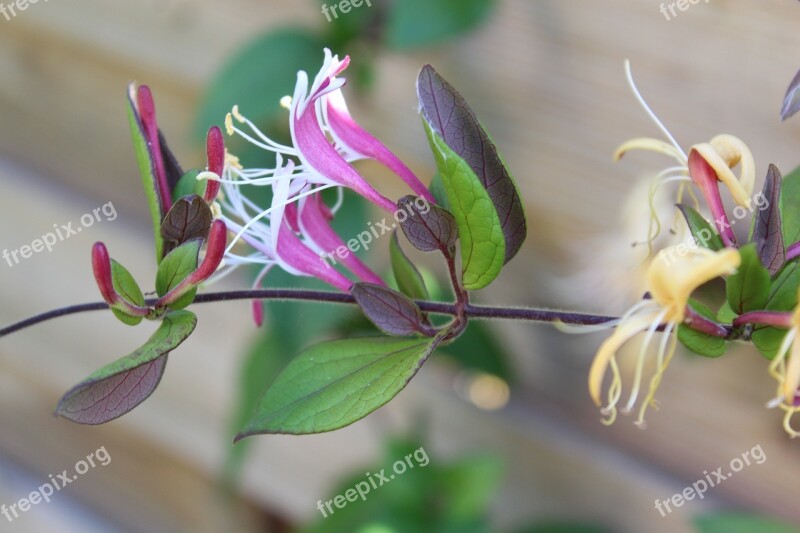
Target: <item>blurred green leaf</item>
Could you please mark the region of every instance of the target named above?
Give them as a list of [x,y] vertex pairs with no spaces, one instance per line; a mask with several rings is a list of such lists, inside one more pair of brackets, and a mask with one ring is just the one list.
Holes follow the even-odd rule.
[[783,177],[781,188],[781,205],[782,227],[784,238],[784,242],[787,248],[792,244],[800,241],[800,166],[789,174]]
[[[388,444],[382,460],[378,463],[361,468],[338,484],[327,500],[341,494],[367,478],[364,472],[379,473],[383,470],[387,477],[394,476],[390,481],[369,492],[362,502],[360,498],[324,518],[303,529],[303,533],[376,532],[409,533],[429,532],[434,533],[489,533],[488,508],[502,478],[503,466],[499,458],[493,455],[477,454],[446,463],[434,456],[419,442],[412,440],[392,440]],[[409,456],[414,467],[399,475],[394,474],[393,465]]]
[[796,533],[799,528],[769,519],[755,516],[737,513],[721,513],[717,514],[701,516],[694,519],[697,533]]
[[392,2],[388,14],[386,34],[387,46],[396,50],[406,50],[435,45],[474,29],[489,18],[495,4],[495,0],[403,0]]
[[[288,112],[280,106],[280,100],[284,95],[293,95],[298,71],[305,70],[312,79],[322,64],[324,43],[315,35],[305,29],[283,28],[260,36],[246,44],[229,58],[214,76],[203,97],[196,120],[195,133],[198,141],[203,140],[210,125],[223,126],[225,117],[234,104],[238,104],[241,112],[257,125],[268,130],[272,122],[288,122]],[[234,148],[233,153],[240,153]]]
[[509,383],[513,382],[513,374],[509,366],[510,356],[497,334],[487,323],[472,320],[469,324],[467,330],[456,340],[451,344],[439,349],[443,354],[457,362],[466,369],[487,373],[498,377]]

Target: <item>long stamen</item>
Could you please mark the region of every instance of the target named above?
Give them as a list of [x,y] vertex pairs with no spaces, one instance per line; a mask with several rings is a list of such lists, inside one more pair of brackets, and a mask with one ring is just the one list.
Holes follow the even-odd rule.
[[[657,357],[658,368],[655,374],[651,380],[647,396],[643,401],[640,409],[638,418],[635,424],[641,428],[645,427],[644,417],[649,406],[655,404],[654,398],[664,373],[676,351],[677,343],[677,335],[672,334],[676,324],[673,322],[668,325],[663,337],[671,341],[667,347],[668,342],[663,342],[659,348],[658,359]],[[665,357],[665,351],[668,352]]]
[[272,206],[248,221],[236,235],[228,247],[225,252],[228,253],[239,239],[241,239],[244,233],[257,222],[272,212],[273,210],[284,207],[300,199],[308,196],[322,190],[334,187],[334,185],[324,185],[294,197],[280,205]]
[[663,123],[658,118],[646,102],[637,87],[633,78],[630,61],[626,59],[625,66],[626,76],[630,87],[640,104],[646,112],[673,145],[683,157],[684,162],[688,161],[688,157],[672,135]]
[[630,413],[634,406],[639,394],[643,372],[647,351],[656,331],[667,312],[665,309],[653,322],[648,330],[644,339],[643,339],[635,371],[634,382],[628,402],[623,410]]

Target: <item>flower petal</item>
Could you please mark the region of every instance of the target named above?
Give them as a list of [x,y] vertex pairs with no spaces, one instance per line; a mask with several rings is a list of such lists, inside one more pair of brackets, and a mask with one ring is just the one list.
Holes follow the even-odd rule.
[[353,119],[349,112],[341,90],[329,94],[326,98],[325,116],[333,134],[341,144],[363,157],[373,159],[381,163],[405,181],[416,194],[423,197],[431,203],[435,203],[435,199],[428,189],[410,169],[393,153],[382,143],[363,128]]

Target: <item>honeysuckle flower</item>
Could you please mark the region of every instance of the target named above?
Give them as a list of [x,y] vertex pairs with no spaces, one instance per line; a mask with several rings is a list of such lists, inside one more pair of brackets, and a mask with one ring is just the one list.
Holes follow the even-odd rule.
[[639,333],[645,333],[634,372],[634,379],[628,402],[623,407],[624,413],[633,410],[639,396],[648,349],[657,331],[662,327],[663,333],[656,356],[656,370],[650,381],[648,392],[639,409],[637,425],[642,426],[647,408],[654,403],[654,397],[663,375],[675,351],[677,336],[677,327],[682,323],[693,323],[695,328],[704,326],[712,330],[718,326],[705,320],[688,307],[689,298],[697,288],[715,278],[734,273],[741,261],[738,250],[729,248],[716,252],[701,248],[675,247],[663,249],[651,262],[646,275],[646,284],[650,297],[635,305],[618,321],[614,333],[601,345],[591,366],[588,382],[590,395],[598,406],[603,406],[601,396],[603,379],[609,366],[612,371],[612,381],[608,391],[607,402],[601,411],[606,417],[606,423],[613,423],[622,394],[622,380],[616,357],[618,350]]
[[[670,142],[652,138],[635,138],[624,143],[614,152],[614,159],[619,160],[629,151],[634,149],[658,152],[669,156],[676,160],[677,164],[664,170],[655,176],[650,189],[651,206],[653,197],[660,187],[671,182],[680,182],[678,193],[678,202],[682,202],[688,183],[693,182],[702,192],[723,242],[728,246],[735,246],[735,238],[719,192],[720,181],[729,190],[735,202],[742,207],[750,207],[755,179],[755,163],[751,152],[744,142],[734,136],[726,134],[718,135],[706,143],[696,144],[690,147],[688,156],[645,101],[633,80],[629,62],[626,62],[626,74],[633,93],[643,108]],[[652,209],[647,241],[651,243],[660,231],[660,221]],[[741,168],[738,178],[732,171],[737,165]]]
[[[288,108],[292,146],[286,146],[272,140],[264,134],[235,107],[226,118],[226,128],[229,135],[237,134],[246,140],[265,150],[299,160],[291,173],[282,175],[282,179],[298,180],[317,185],[335,185],[348,187],[388,212],[396,211],[395,203],[382,195],[360,175],[351,163],[368,158],[374,159],[397,174],[417,193],[434,202],[432,195],[408,167],[383,144],[354,121],[348,111],[341,89],[346,80],[338,77],[349,65],[349,56],[341,60],[325,48],[325,61],[310,87],[307,72],[298,72],[294,95],[281,103]],[[240,174],[251,185],[266,184],[276,180],[275,169],[251,169]],[[249,133],[237,127],[236,123],[246,125]]]
[[[293,275],[314,277],[340,290],[347,291],[354,282],[326,262],[321,256],[343,246],[344,242],[330,226],[330,222],[341,205],[342,188],[329,185],[315,186],[305,181],[290,181],[280,179],[284,173],[291,174],[295,170],[292,161],[283,166],[279,156],[279,167],[275,175],[278,179],[272,182],[273,198],[272,204],[267,210],[257,205],[241,192],[240,183],[238,161],[229,156],[223,181],[222,218],[236,235],[228,247],[225,257],[226,270],[220,273],[219,278],[243,265],[258,265],[262,267],[254,283],[254,288],[259,286],[270,269],[277,266]],[[383,285],[382,279],[351,252],[342,259],[342,263],[360,280]],[[335,206],[327,207],[320,194],[325,188],[335,188],[339,193],[339,200]],[[243,257],[232,250],[238,240],[242,240],[253,249],[253,253]],[[254,303],[254,316],[258,324],[263,318],[261,305]]]
[[[794,430],[791,424],[791,419],[800,409],[800,395],[798,390],[800,386],[800,338],[800,305],[798,305],[792,314],[786,316],[785,326],[788,330],[769,368],[770,374],[779,382],[776,398],[769,403],[769,407],[779,407],[785,411],[784,424],[784,429],[792,438],[800,436],[800,432]],[[797,295],[800,297],[800,290]]]

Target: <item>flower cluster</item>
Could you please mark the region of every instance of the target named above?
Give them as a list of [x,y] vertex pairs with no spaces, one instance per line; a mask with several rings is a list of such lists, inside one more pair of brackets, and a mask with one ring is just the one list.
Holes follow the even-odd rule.
[[[259,286],[270,269],[276,265],[294,275],[315,277],[340,290],[347,291],[353,282],[342,273],[325,265],[319,258],[324,252],[345,245],[329,224],[341,205],[343,188],[351,189],[386,212],[394,212],[397,204],[378,192],[352,165],[358,160],[372,159],[382,164],[404,180],[413,191],[431,203],[434,197],[412,171],[382,143],[357,123],[350,114],[342,90],[345,80],[339,76],[349,65],[349,56],[341,60],[326,48],[323,66],[310,84],[307,72],[299,71],[293,96],[284,98],[281,103],[288,111],[291,146],[281,144],[268,137],[235,106],[225,119],[228,135],[237,135],[258,147],[275,155],[276,168],[243,168],[235,156],[228,153],[223,176],[203,175],[198,177],[221,181],[223,191],[221,218],[235,234],[226,251],[224,275],[242,265],[262,265],[254,286]],[[383,285],[381,278],[352,253],[343,260],[344,265],[358,280]],[[269,186],[272,192],[271,206],[264,208],[246,197],[246,186]],[[333,188],[338,194],[336,205],[328,206],[323,199],[322,190]],[[237,253],[232,249],[241,239],[254,250],[248,256]],[[255,304],[256,320],[260,322],[260,306]]]

